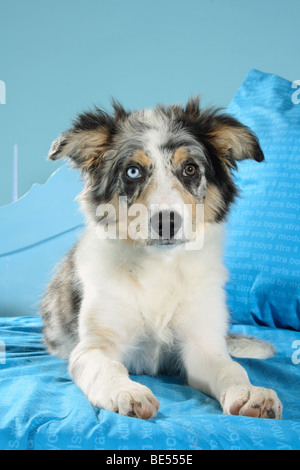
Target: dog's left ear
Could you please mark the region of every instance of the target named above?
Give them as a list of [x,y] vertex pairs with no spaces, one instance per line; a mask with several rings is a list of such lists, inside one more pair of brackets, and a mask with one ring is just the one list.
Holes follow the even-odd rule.
[[246,126],[241,123],[236,119],[228,114],[224,113],[217,109],[206,109],[202,110],[200,107],[200,99],[197,97],[189,100],[183,112],[183,117],[191,124],[197,138],[201,141],[205,141],[214,148],[217,155],[227,166],[235,168],[236,162],[246,159],[252,159],[260,162],[264,160],[264,156],[258,140],[254,133]]
[[229,115],[224,114],[222,115],[215,115],[211,121],[211,125],[208,134],[207,133],[210,142],[216,150],[219,157],[225,161],[229,166],[236,167],[236,161],[240,161],[246,159],[252,159],[258,162],[262,162],[264,159],[264,155],[260,146],[258,139],[252,131],[237,120]]

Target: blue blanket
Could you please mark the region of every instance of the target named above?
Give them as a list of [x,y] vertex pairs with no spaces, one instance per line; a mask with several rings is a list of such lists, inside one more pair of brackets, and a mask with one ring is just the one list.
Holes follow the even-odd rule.
[[[264,361],[247,359],[239,360],[246,368],[253,383],[276,389],[284,405],[283,421],[279,421],[223,415],[218,402],[197,391],[186,386],[176,377],[164,376],[154,377],[139,376],[131,378],[151,388],[162,404],[156,419],[144,421],[93,408],[71,379],[67,369],[67,363],[47,354],[42,341],[40,317],[19,317],[15,318],[3,318],[0,322],[1,339],[6,345],[6,357],[2,354],[4,364],[0,364],[0,449],[109,449],[179,450],[220,449],[300,449],[300,363],[300,332],[286,330],[247,326],[235,326],[233,331],[252,334],[260,338],[271,339],[276,344],[277,352],[275,357]],[[298,340],[298,353],[292,346]]]
[[149,387],[159,399],[161,407],[155,419],[144,421],[93,408],[70,378],[66,362],[48,354],[42,341],[41,320],[38,315],[38,305],[55,264],[71,247],[83,230],[83,218],[74,199],[81,188],[77,173],[64,166],[43,186],[35,185],[27,195],[14,204],[0,208],[1,229],[0,234],[0,449],[104,449],[108,450],[129,449],[155,450],[232,449],[300,449],[300,224],[299,178],[300,172],[300,105],[292,98],[295,91],[291,83],[279,77],[251,70],[228,109],[246,124],[253,128],[261,140],[266,159],[261,165],[251,161],[241,162],[237,179],[242,191],[242,197],[235,206],[228,222],[228,237],[225,253],[225,261],[230,273],[230,281],[227,286],[228,303],[232,313],[232,330],[271,341],[275,344],[277,352],[274,358],[266,360],[240,359],[240,363],[246,368],[253,384],[276,389],[284,407],[282,421],[249,418],[223,415],[219,404],[211,398],[186,386],[176,376],[141,377],[131,377]]

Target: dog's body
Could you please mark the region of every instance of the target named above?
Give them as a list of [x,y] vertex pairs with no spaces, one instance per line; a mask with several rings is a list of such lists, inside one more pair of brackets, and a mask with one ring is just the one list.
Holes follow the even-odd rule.
[[[230,172],[238,159],[251,158],[262,162],[263,156],[257,140],[250,130],[229,116],[200,111],[197,100],[191,100],[186,107],[158,107],[154,110],[129,113],[115,103],[115,113],[112,117],[98,110],[80,116],[72,128],[53,144],[49,157],[55,159],[67,155],[85,176],[86,184],[80,199],[87,218],[87,231],[62,262],[50,284],[41,306],[44,323],[45,338],[51,352],[69,360],[70,371],[74,380],[95,406],[142,418],[152,418],[160,405],[150,390],[130,379],[128,373],[153,375],[163,371],[169,373],[183,371],[189,385],[219,399],[225,413],[272,418],[281,418],[281,404],[275,392],[251,385],[244,369],[231,359],[231,355],[248,355],[254,357],[270,357],[273,348],[264,343],[241,338],[226,339],[229,321],[224,290],[227,274],[222,258],[223,222],[237,192]],[[121,215],[122,207],[133,222],[131,209],[137,203],[149,208],[163,203],[165,208],[141,216],[134,237]],[[96,209],[103,203],[113,205],[118,236],[113,239],[104,236],[104,213]],[[203,219],[196,219],[196,207],[200,204],[204,209]],[[168,235],[163,232],[162,214],[167,214]],[[188,215],[179,209],[187,204],[192,208]],[[194,227],[193,234],[185,229],[189,222]],[[200,233],[205,240],[198,247]],[[149,226],[157,236],[149,236]],[[127,199],[119,205],[119,197]]]

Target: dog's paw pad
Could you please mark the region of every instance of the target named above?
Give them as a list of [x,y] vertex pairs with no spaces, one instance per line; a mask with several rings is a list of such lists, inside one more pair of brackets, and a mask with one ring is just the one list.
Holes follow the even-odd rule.
[[113,410],[122,415],[136,417],[142,419],[151,419],[156,415],[160,405],[158,401],[151,391],[146,387],[137,383],[131,384],[124,389],[119,390],[112,395],[111,399],[113,406]]
[[281,419],[282,415],[282,405],[277,395],[273,390],[259,387],[250,386],[248,387],[231,387],[225,392],[223,394],[221,398],[221,403],[225,414],[227,414],[272,419]]

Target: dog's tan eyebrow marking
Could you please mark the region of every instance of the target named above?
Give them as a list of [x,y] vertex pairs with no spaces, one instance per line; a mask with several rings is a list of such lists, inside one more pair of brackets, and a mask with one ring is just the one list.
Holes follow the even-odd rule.
[[137,153],[136,151],[132,157],[132,161],[134,161],[145,167],[148,167],[148,169],[151,165],[151,160],[142,150],[138,150]]
[[179,147],[175,152],[173,156],[173,160],[175,165],[178,166],[183,162],[187,160],[189,157],[188,151],[183,147]]

